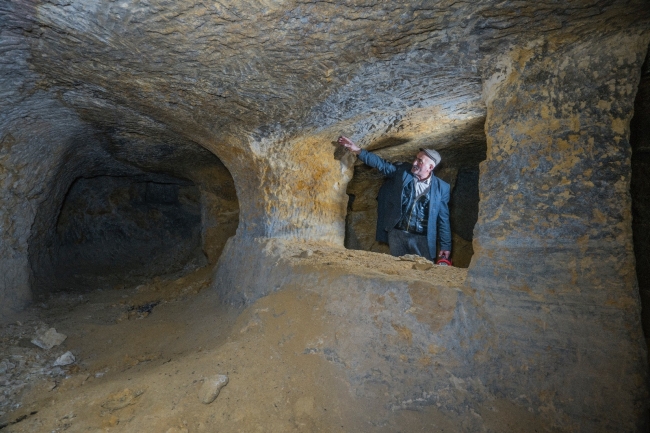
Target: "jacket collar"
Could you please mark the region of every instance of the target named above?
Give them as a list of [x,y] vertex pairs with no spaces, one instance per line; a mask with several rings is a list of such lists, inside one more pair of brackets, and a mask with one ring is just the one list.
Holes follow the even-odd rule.
[[[404,172],[405,176],[403,177],[404,183],[408,182],[412,182],[412,181],[417,178],[410,172],[410,169],[406,169]],[[428,177],[429,184],[432,188],[436,184],[438,179],[433,172],[429,178]]]

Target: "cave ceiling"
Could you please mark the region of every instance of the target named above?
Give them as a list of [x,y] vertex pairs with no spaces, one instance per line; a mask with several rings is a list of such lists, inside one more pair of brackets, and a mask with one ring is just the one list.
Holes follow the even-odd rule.
[[19,0],[0,4],[6,34],[16,39],[16,65],[6,73],[21,73],[21,93],[44,93],[77,112],[81,119],[111,137],[107,150],[125,160],[142,161],[148,145],[153,146],[152,155],[163,153],[170,147],[200,145],[223,157],[232,148],[256,149],[249,143],[288,142],[291,137],[329,128],[351,136],[365,146],[391,158],[404,158],[423,145],[435,146],[462,163],[464,152],[471,163],[479,157],[485,140],[483,130],[485,108],[481,93],[483,68],[494,53],[522,45],[542,34],[551,42],[581,38],[592,32],[613,31],[636,21],[634,2],[599,1],[547,2],[482,1],[472,2],[444,1],[375,2],[371,1],[315,2],[293,1],[198,1]]

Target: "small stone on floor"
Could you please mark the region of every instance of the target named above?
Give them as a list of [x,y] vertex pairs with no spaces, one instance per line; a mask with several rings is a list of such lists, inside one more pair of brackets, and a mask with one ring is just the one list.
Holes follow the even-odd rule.
[[41,348],[47,350],[51,349],[52,347],[60,345],[67,337],[66,335],[59,333],[54,328],[50,328],[46,330],[42,329],[36,332],[35,337],[31,341],[32,343]]
[[229,380],[226,375],[216,375],[216,376],[205,379],[203,384],[199,392],[199,398],[203,404],[210,404],[216,399],[219,394],[221,389],[227,384]]
[[56,366],[63,366],[73,364],[76,360],[76,359],[73,354],[69,351],[68,351],[62,355],[55,361],[53,365]]

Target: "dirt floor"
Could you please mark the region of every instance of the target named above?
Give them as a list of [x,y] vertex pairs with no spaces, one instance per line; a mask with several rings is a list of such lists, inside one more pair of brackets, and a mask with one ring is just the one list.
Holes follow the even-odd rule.
[[[209,289],[213,269],[203,268],[177,279],[158,278],[138,287],[97,290],[81,294],[60,293],[24,312],[16,321],[0,329],[0,424],[1,432],[234,432],[444,432],[471,431],[480,417],[483,431],[539,431],[529,413],[495,398],[481,413],[450,414],[431,407],[415,410],[389,410],[374,400],[357,394],[337,364],[304,350],[316,344],[328,325],[328,316],[321,314],[322,300],[312,291],[295,288],[278,291],[241,310],[221,304],[215,290]],[[436,279],[460,288],[466,276],[465,269],[438,267],[419,260],[400,260],[386,255],[306,245],[296,249],[291,260],[313,266],[329,266],[350,272],[386,275],[390,278]],[[37,329],[53,327],[68,337],[61,345],[45,351],[30,342]],[[201,401],[206,382],[225,374],[230,380],[213,402],[206,404]],[[71,351],[77,360],[72,365],[53,367],[54,361],[66,351]]]

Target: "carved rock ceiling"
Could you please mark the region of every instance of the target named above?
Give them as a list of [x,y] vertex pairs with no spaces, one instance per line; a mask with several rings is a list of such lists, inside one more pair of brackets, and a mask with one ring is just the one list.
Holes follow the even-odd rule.
[[53,0],[11,2],[0,6],[12,35],[28,42],[24,63],[33,73],[22,82],[24,91],[46,90],[118,142],[196,142],[224,157],[229,147],[254,142],[276,141],[307,132],[331,127],[358,139],[371,148],[384,148],[385,157],[403,157],[422,145],[452,148],[449,154],[459,157],[453,147],[474,146],[485,141],[482,127],[486,111],[481,96],[481,75],[486,57],[541,35],[562,39],[579,38],[593,31],[614,31],[635,21],[635,4],[610,1],[581,2],[409,1],[381,2],[367,1],[323,2],[285,1],[141,1]]

